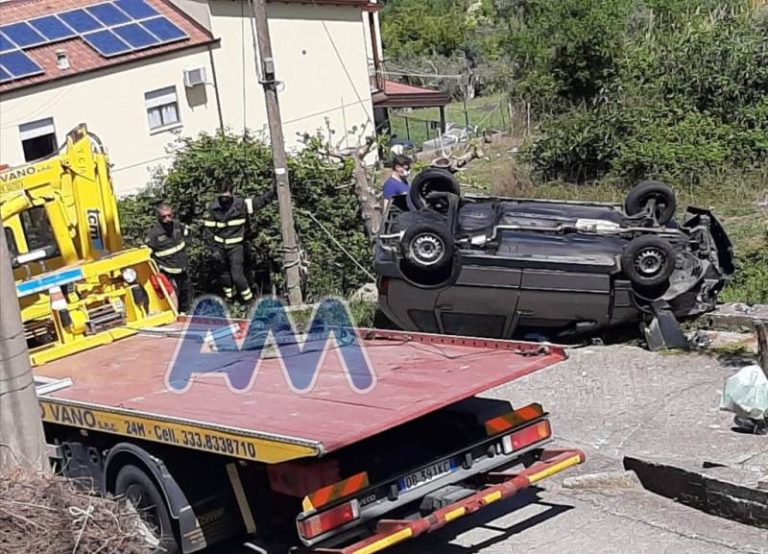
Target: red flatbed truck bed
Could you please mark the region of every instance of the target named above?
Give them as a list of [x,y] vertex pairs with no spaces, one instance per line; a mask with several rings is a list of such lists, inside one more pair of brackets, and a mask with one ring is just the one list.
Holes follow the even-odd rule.
[[[385,331],[359,331],[377,381],[371,392],[359,393],[351,388],[338,357],[327,352],[314,389],[302,395],[291,390],[277,358],[263,360],[248,392],[234,392],[220,374],[197,375],[186,393],[171,391],[165,382],[183,324],[144,333],[37,367],[34,373],[48,384],[40,399],[49,441],[64,446],[66,462],[79,473],[93,474],[106,490],[120,489],[119,467],[107,467],[122,456],[122,466],[136,448],[149,454],[144,466],[160,461],[157,471],[149,467],[156,482],[199,465],[192,475],[176,476],[170,488],[177,484],[184,499],[169,507],[169,516],[178,522],[181,551],[193,552],[233,533],[232,528],[252,534],[257,528],[254,504],[263,504],[264,488],[277,495],[281,507],[303,498],[297,522],[302,545],[320,551],[368,554],[435,528],[527,486],[531,477],[543,478],[584,460],[581,451],[538,451],[535,467],[513,474],[484,473],[495,477],[495,485],[486,484],[446,504],[438,498],[432,518],[385,520],[366,536],[354,531],[353,523],[365,513],[384,513],[381,502],[399,510],[409,495],[427,493],[450,473],[454,484],[463,472],[476,478],[482,463],[491,466],[482,451],[473,464],[469,452],[427,452],[412,469],[419,471],[378,479],[386,470],[368,470],[364,457],[379,459],[391,448],[401,458],[404,438],[426,420],[471,400],[475,395],[561,361],[567,356],[558,346]],[[188,483],[218,464],[223,459],[227,469],[234,524],[205,525],[213,512],[210,490],[197,494]],[[526,415],[493,412],[501,433],[495,447],[501,456],[501,436],[535,422],[547,424],[545,412],[533,410]],[[399,490],[377,496],[376,487],[385,482],[401,482],[412,479]],[[258,503],[247,498],[252,491],[242,483],[261,480]],[[259,478],[242,479],[247,467],[258,467]],[[236,363],[254,364],[254,356],[244,351]],[[486,434],[482,447],[487,449],[494,431],[480,423]],[[340,534],[321,527],[335,522],[341,520]],[[169,503],[168,482],[156,483]],[[311,519],[327,508],[331,517]],[[193,510],[193,519],[182,514],[184,506]],[[468,461],[462,468],[455,459]],[[467,407],[457,410],[466,417]],[[476,408],[468,409],[477,420]],[[429,463],[442,465],[423,469]],[[368,505],[360,496],[367,493]]]

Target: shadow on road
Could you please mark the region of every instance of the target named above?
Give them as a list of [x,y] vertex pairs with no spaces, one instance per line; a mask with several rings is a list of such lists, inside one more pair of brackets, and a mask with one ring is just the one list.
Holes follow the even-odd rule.
[[[428,553],[451,554],[471,554],[480,552],[494,545],[502,543],[511,537],[573,509],[573,506],[565,504],[556,504],[543,500],[539,495],[543,488],[530,488],[509,499],[456,522],[432,535],[423,536],[392,550],[392,554],[419,554]],[[509,526],[495,524],[493,520],[512,515],[515,511],[529,507],[540,507],[544,510]],[[472,545],[466,546],[449,543],[463,533],[478,530],[488,531],[484,535],[493,535],[483,540],[473,541]]]

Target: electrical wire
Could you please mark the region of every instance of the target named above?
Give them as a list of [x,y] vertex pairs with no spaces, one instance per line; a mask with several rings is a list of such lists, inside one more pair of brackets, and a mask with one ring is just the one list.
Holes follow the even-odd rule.
[[371,279],[375,280],[375,276],[373,275],[348,251],[344,247],[311,212],[304,210],[298,209],[299,212],[304,214],[311,218],[332,241],[338,246],[340,250],[364,272]]
[[[327,26],[325,19],[319,18],[324,29],[326,35],[329,40],[339,62],[360,104],[364,102],[338,49],[336,44]],[[375,124],[371,117],[371,115],[366,109],[366,116],[368,123],[375,127]],[[317,11],[320,8],[316,1],[317,0],[312,0],[313,5]],[[346,133],[349,131],[345,129],[344,132]]]

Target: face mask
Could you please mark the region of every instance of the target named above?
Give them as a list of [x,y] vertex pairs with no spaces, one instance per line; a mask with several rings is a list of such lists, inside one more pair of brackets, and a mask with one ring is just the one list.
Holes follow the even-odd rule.
[[166,231],[170,231],[173,227],[173,223],[172,219],[171,221],[162,220],[164,221],[161,221],[161,224]]
[[224,196],[219,196],[219,202],[222,207],[227,208],[231,206],[233,201],[233,197],[232,196],[228,196],[222,195]]
[[402,174],[402,177],[407,177],[411,174],[411,170],[403,170]]

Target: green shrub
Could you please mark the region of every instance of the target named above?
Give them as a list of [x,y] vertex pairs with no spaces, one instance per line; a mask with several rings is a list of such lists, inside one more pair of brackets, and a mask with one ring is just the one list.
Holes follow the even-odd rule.
[[[127,244],[140,244],[154,221],[154,207],[164,200],[175,207],[178,218],[190,227],[190,275],[196,292],[220,293],[208,246],[202,243],[203,229],[201,223],[206,207],[215,196],[221,183],[232,183],[241,195],[257,195],[267,190],[272,184],[272,162],[270,149],[261,141],[249,135],[243,136],[230,133],[219,133],[215,135],[202,134],[194,139],[182,139],[169,170],[158,172],[152,184],[146,190],[120,201],[120,215]],[[342,162],[322,154],[323,147],[319,140],[309,137],[305,150],[289,158],[289,173],[294,204],[295,224],[306,269],[303,287],[306,301],[312,301],[328,294],[347,294],[370,280],[360,268],[345,255],[312,218],[318,220],[365,268],[371,265],[371,246],[360,214],[352,176],[353,165],[351,161]],[[251,243],[254,265],[270,272],[279,293],[283,284],[281,242],[277,201],[252,217],[253,239]]]

